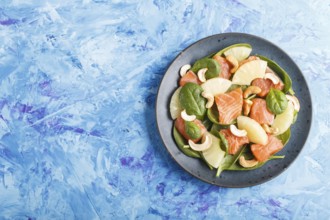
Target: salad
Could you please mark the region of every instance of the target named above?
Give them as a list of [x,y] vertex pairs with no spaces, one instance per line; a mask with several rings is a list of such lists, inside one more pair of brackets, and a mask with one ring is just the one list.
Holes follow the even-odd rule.
[[232,45],[206,57],[202,58],[191,64],[183,65],[179,71],[180,75],[178,82],[179,86],[174,92],[170,101],[170,113],[174,122],[173,131],[173,137],[179,149],[187,156],[201,159],[211,170],[216,169],[217,178],[225,170],[245,171],[259,168],[270,160],[284,158],[286,155],[275,155],[283,149],[290,139],[290,127],[296,120],[301,106],[292,88],[292,82],[288,74],[275,62],[264,56],[255,54],[251,56],[252,50],[251,45],[244,43]]

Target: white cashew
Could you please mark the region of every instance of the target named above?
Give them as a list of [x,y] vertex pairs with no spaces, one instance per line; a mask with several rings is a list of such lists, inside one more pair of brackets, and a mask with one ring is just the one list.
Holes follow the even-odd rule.
[[206,108],[211,108],[213,106],[214,102],[214,97],[211,93],[203,92],[202,91],[202,96],[208,100],[206,104]]
[[244,91],[243,96],[244,98],[248,98],[249,96],[253,94],[257,94],[261,92],[262,91],[260,87],[256,86],[250,86]]
[[286,95],[287,99],[292,102],[293,106],[294,106],[294,110],[298,112],[300,109],[300,105],[299,101],[296,96]]
[[211,138],[209,133],[206,132],[203,136],[202,141],[203,141],[201,144],[197,144],[192,141],[193,140],[188,140],[188,143],[191,148],[196,151],[202,151],[206,150],[211,147],[212,142],[212,138]]
[[229,63],[233,65],[232,69],[230,71],[231,73],[235,73],[239,66],[238,60],[232,55],[228,55],[227,57],[226,55],[226,58]]
[[184,119],[186,121],[193,121],[197,118],[196,117],[195,115],[188,115],[186,111],[187,110],[183,110],[182,112],[181,110],[181,115],[182,119]]
[[243,113],[246,117],[250,112],[250,110],[253,103],[253,101],[247,99],[243,101]]
[[185,64],[187,65],[183,65],[180,70],[180,76],[183,77],[191,67],[191,65],[189,64]]
[[205,82],[206,81],[205,74],[206,73],[208,69],[207,68],[203,68],[199,70],[197,74],[199,79],[201,82]]
[[230,125],[230,130],[232,134],[238,137],[243,137],[247,135],[247,131],[246,130],[242,130],[238,129],[235,125]]
[[270,126],[266,124],[262,124],[262,128],[264,129],[266,133],[271,134],[276,134],[277,133],[279,129],[278,128],[274,128],[268,127]]
[[264,79],[270,79],[273,83],[274,84],[276,85],[277,84],[281,81],[280,80],[277,75],[276,75],[273,73],[265,73]]
[[258,161],[254,159],[250,160],[246,160],[244,156],[240,156],[239,161],[240,165],[246,168],[248,168],[256,166],[258,163]]

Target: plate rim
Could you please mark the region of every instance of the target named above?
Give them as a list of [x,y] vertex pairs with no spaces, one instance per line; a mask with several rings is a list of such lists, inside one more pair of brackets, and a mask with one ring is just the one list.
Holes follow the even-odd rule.
[[[178,53],[168,65],[158,86],[155,107],[155,111],[156,121],[158,133],[166,150],[172,158],[183,170],[191,175],[197,179],[209,184],[214,185],[219,187],[230,188],[240,188],[251,187],[259,185],[272,180],[277,177],[285,171],[293,164],[300,155],[310,137],[310,131],[314,120],[313,117],[313,102],[311,92],[305,76],[301,73],[303,73],[299,67],[296,63],[291,57],[291,56],[278,46],[272,42],[262,37],[255,35],[246,33],[236,32],[227,32],[223,33],[214,34],[201,38],[190,44]],[[273,46],[290,59],[290,62],[294,64],[303,80],[306,86],[310,101],[310,119],[309,125],[307,129],[307,135],[303,142],[302,146],[299,151],[294,158],[290,161],[288,165],[279,172],[272,176],[264,179],[255,183],[251,183],[243,184],[239,186],[234,185],[228,185],[222,184],[215,182],[210,181],[209,179],[198,176],[182,165],[171,152],[168,148],[165,142],[159,122],[159,100],[160,90],[164,82],[164,79],[167,73],[170,68],[177,60],[182,54],[195,45],[199,43],[208,39],[217,37],[221,38],[235,35],[241,37],[248,37],[263,41]],[[238,171],[224,171],[227,172],[240,172]],[[170,129],[173,130],[174,122]],[[171,131],[171,135],[173,139],[173,135]],[[182,154],[184,153],[179,150]]]

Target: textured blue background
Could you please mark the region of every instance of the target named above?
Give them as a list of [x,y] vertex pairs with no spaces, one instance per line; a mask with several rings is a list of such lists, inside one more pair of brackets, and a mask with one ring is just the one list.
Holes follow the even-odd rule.
[[[330,2],[321,0],[297,1],[256,1],[252,0],[222,1],[190,1],[159,0],[131,1],[83,0],[79,1],[1,0],[0,5],[0,219],[117,219],[208,219],[329,219],[330,175],[329,161],[330,123],[329,109],[330,99],[330,61],[329,26]],[[195,41],[207,36],[225,32],[244,32],[264,37],[284,49],[298,64],[307,80],[313,96],[313,123],[311,133],[302,153],[289,169],[275,179],[258,186],[240,189],[221,188],[204,183],[184,172],[173,160],[165,150],[156,128],[155,117],[155,100],[158,87],[166,68],[180,51]]]

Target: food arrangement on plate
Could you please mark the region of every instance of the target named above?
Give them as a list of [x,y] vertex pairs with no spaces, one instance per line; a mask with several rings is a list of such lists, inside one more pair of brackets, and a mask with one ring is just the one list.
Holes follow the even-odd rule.
[[216,176],[220,176],[221,172],[226,170],[241,171],[256,169],[262,166],[270,160],[284,158],[286,155],[277,155],[289,141],[291,132],[290,128],[297,118],[300,107],[299,101],[295,95],[292,86],[292,82],[287,72],[275,62],[261,55],[252,55],[252,48],[250,44],[241,43],[232,45],[206,57],[202,58],[191,64],[183,65],[179,71],[179,85],[172,95],[170,102],[170,113],[174,122],[173,131],[173,136],[179,149],[187,156],[201,159],[211,170],[216,169]]

